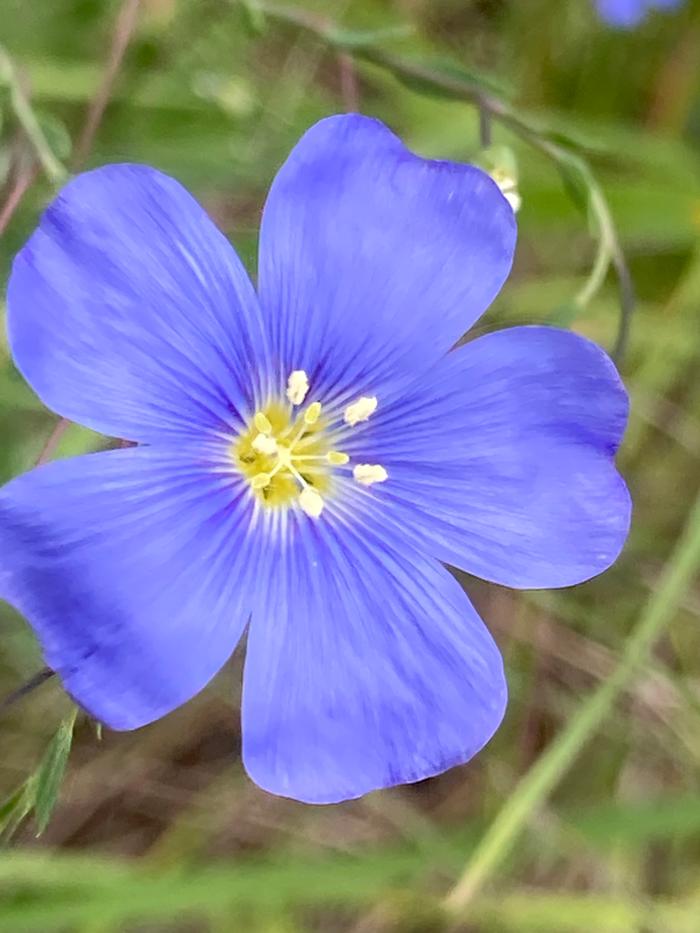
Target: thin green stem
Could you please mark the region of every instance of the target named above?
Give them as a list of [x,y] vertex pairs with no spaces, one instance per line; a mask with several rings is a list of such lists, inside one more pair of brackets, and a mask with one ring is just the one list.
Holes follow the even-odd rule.
[[68,176],[67,170],[53,152],[43,132],[29,100],[22,88],[20,80],[11,58],[4,47],[0,43],[0,86],[5,86],[9,90],[11,106],[17,120],[34,150],[38,161],[47,177],[51,182],[57,185],[65,181]]
[[580,156],[550,139],[535,127],[508,113],[504,118],[504,122],[530,144],[553,160],[562,172],[573,174],[584,181],[587,194],[587,207],[596,229],[598,241],[598,249],[593,267],[583,288],[576,297],[577,304],[583,308],[593,299],[601,287],[610,264],[615,270],[618,280],[620,315],[617,334],[611,352],[614,359],[619,361],[625,351],[629,337],[630,325],[636,302],[633,283],[619,239],[613,218],[601,188],[587,163]]
[[625,690],[647,658],[652,647],[672,618],[692,585],[700,566],[700,500],[699,496],[657,589],[652,595],[643,610],[615,670],[584,703],[536,764],[529,770],[495,818],[472,855],[456,885],[448,895],[445,904],[450,912],[461,913],[495,873],[511,851],[531,816],[551,793],[578,757],[597,730],[621,693]]
[[585,309],[599,291],[603,284],[611,263],[610,247],[606,237],[601,233],[599,237],[594,262],[589,274],[583,286],[575,296],[575,303],[580,309]]

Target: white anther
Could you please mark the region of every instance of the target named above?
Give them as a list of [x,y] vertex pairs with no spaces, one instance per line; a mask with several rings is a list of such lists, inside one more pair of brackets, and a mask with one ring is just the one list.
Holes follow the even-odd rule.
[[348,464],[350,459],[349,455],[343,452],[331,450],[326,455],[326,459],[329,464],[338,466]]
[[506,200],[511,207],[514,213],[517,213],[522,205],[522,199],[519,193],[515,191],[504,191],[503,193]]
[[522,199],[518,190],[518,182],[516,177],[507,172],[502,169],[495,169],[491,174],[505,198],[511,207],[514,213],[518,212],[522,204]]
[[306,372],[302,370],[296,370],[291,372],[288,378],[286,393],[287,397],[291,404],[296,405],[302,404],[309,390],[309,381]]
[[372,397],[362,396],[355,402],[346,407],[344,413],[344,420],[348,425],[353,426],[361,422],[367,421],[377,408],[378,402],[377,398],[373,396]]
[[269,420],[263,412],[257,412],[254,416],[254,425],[259,432],[263,434],[270,434],[272,431],[272,426]]
[[369,486],[375,483],[387,481],[388,474],[385,468],[377,464],[357,464],[353,469],[353,477],[360,484]]
[[324,503],[320,494],[310,486],[306,486],[299,495],[299,504],[303,512],[310,517],[317,518],[321,515],[324,507]]
[[273,437],[261,433],[256,436],[252,443],[253,448],[260,453],[271,456],[277,453],[278,448],[277,441]]

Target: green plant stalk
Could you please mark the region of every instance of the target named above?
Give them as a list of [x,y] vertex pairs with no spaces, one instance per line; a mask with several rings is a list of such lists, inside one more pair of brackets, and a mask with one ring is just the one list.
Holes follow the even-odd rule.
[[[0,928],[14,932],[37,930],[43,933],[79,925],[93,933],[132,922],[180,917],[185,913],[211,918],[227,914],[230,928],[249,929],[252,910],[258,920],[276,914],[289,916],[290,908],[319,906],[359,908],[374,905],[381,898],[389,918],[414,928],[417,914],[431,920],[435,915],[431,898],[414,887],[425,872],[425,862],[418,858],[410,875],[390,860],[375,861],[369,866],[359,859],[337,858],[279,862],[230,862],[215,866],[152,872],[142,865],[128,866],[121,861],[68,854],[14,851],[0,857],[0,877],[4,897],[0,901]],[[524,890],[500,897],[481,897],[473,904],[473,919],[486,929],[511,930],[520,933],[587,933],[594,929],[623,933],[642,928],[686,933],[697,933],[698,899],[641,901],[628,897],[602,896],[589,893],[553,894]]]
[[600,231],[595,258],[591,271],[583,286],[578,292],[574,299],[576,305],[581,309],[585,309],[598,292],[602,286],[610,266],[611,259],[610,242],[604,231]]
[[9,91],[11,108],[17,120],[34,150],[38,161],[47,177],[53,184],[58,185],[65,181],[69,175],[67,170],[53,152],[43,132],[29,101],[22,88],[18,75],[11,58],[4,47],[0,43],[0,86],[5,86]]
[[650,650],[679,607],[700,568],[700,495],[695,503],[682,535],[667,565],[657,590],[651,595],[626,645],[618,665],[610,678],[602,683],[583,705],[530,771],[526,774],[493,821],[467,863],[457,883],[446,898],[445,905],[451,913],[462,913],[493,875],[511,851],[531,816],[554,789],[595,733],[621,693],[628,685],[647,658]]

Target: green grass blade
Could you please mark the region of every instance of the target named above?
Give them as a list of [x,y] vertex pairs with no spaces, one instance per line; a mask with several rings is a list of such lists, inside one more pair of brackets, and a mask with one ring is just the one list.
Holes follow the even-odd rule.
[[46,829],[57,801],[72,743],[74,726],[77,714],[77,706],[61,723],[46,751],[43,759],[33,778],[34,786],[34,809],[38,837]]

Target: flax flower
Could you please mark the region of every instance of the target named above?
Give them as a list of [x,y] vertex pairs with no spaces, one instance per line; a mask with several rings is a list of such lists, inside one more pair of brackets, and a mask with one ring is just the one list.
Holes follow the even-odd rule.
[[14,263],[8,294],[9,339],[16,365],[48,407],[74,421],[136,445],[42,465],[0,490],[0,594],[25,614],[67,690],[90,714],[114,729],[135,729],[168,713],[200,691],[224,664],[249,624],[242,702],[244,765],[259,786],[311,803],[337,801],[390,785],[420,780],[471,758],[492,736],[505,712],[506,688],[500,654],[466,595],[443,563],[511,587],[560,587],[586,580],[612,564],[627,534],[630,499],[612,460],[626,421],[627,399],[613,365],[599,348],[567,330],[516,326],[450,349],[492,302],[510,271],[515,242],[514,214],[492,179],[475,167],[418,158],[378,121],[352,114],[326,119],[307,131],[273,181],[262,219],[257,293],[230,244],[178,182],[145,165],[111,165],[76,177],[56,198]]

